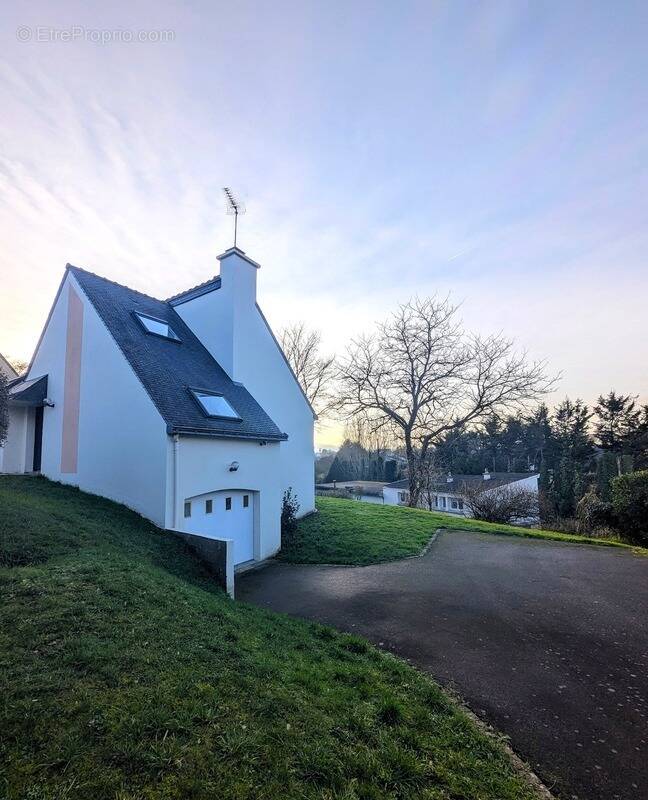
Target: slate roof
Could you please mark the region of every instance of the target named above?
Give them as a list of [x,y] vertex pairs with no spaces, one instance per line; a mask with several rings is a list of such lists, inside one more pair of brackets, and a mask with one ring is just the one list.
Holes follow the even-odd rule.
[[[67,268],[74,276],[97,312],[166,423],[168,432],[260,440],[284,440],[288,438],[277,426],[244,386],[232,380],[167,301],[159,300],[68,264]],[[241,421],[206,417],[189,391],[189,387],[221,393],[239,415]],[[145,333],[134,312],[150,316],[168,323],[179,337],[180,342]]]
[[[506,485],[538,474],[536,473],[518,473],[490,472],[490,480],[484,480],[483,475],[472,475],[460,474],[452,475],[452,482],[445,479],[434,482],[431,487],[433,491],[439,492],[460,493],[464,489],[482,485],[489,488],[493,488]],[[387,484],[385,488],[405,489],[409,489],[409,481],[405,479]]]

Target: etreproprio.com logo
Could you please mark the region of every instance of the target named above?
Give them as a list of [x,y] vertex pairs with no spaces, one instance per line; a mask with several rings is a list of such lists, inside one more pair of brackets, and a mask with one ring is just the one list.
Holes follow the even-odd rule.
[[113,43],[166,43],[175,41],[175,31],[171,30],[151,29],[141,30],[123,29],[105,29],[89,28],[82,26],[73,26],[66,28],[58,28],[50,26],[19,26],[16,30],[16,37],[19,42],[62,43],[86,42],[103,45]]

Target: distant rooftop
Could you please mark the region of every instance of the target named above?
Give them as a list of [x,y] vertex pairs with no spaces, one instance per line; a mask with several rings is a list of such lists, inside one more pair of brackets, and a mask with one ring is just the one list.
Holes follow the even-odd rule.
[[[534,472],[519,473],[491,472],[489,479],[485,480],[483,474],[474,475],[462,474],[456,474],[451,476],[452,480],[444,479],[440,479],[434,482],[431,486],[432,491],[440,492],[459,493],[464,489],[482,485],[490,488],[505,485],[531,477],[538,474]],[[386,484],[386,488],[405,489],[409,489],[409,483],[408,478]]]

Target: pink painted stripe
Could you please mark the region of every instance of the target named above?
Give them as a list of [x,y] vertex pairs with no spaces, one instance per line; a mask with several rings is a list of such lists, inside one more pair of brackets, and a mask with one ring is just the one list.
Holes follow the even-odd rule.
[[62,434],[61,473],[76,473],[78,469],[78,453],[81,365],[83,329],[83,305],[81,299],[70,285],[68,295],[67,335],[65,362],[63,422]]

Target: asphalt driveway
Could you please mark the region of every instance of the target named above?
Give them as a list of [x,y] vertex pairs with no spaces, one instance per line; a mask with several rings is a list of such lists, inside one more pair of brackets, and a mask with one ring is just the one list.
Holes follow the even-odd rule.
[[443,532],[424,557],[368,567],[341,567],[276,564],[241,577],[237,582],[237,598],[264,607],[332,625],[363,636],[429,672],[439,682],[456,690],[473,711],[510,737],[512,745],[556,795],[573,800],[643,800],[648,797],[648,558],[613,549],[463,532]]

